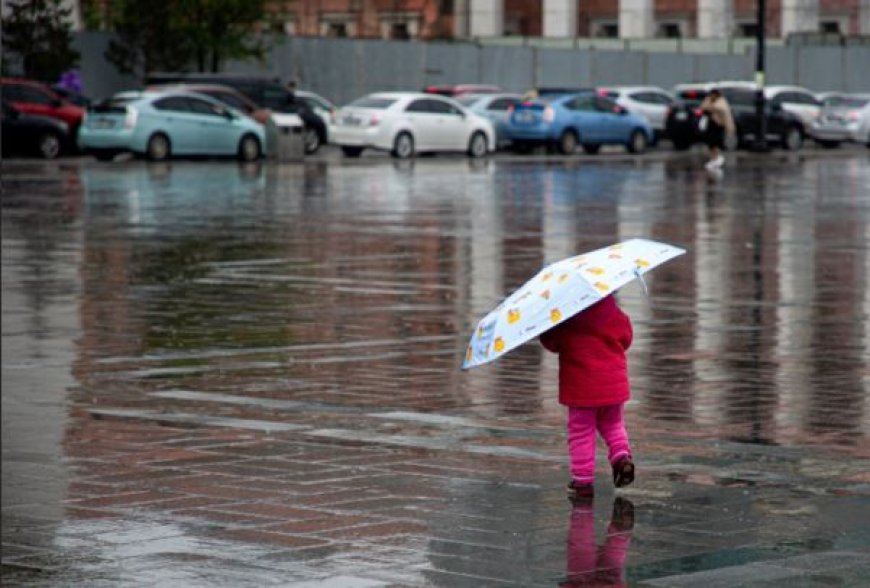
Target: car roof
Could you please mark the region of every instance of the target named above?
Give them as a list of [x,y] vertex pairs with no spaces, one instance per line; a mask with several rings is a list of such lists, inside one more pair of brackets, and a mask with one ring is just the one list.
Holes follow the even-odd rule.
[[257,104],[243,93],[236,89],[230,86],[219,84],[190,83],[179,82],[179,83],[149,85],[146,91],[159,92],[174,91],[200,93],[206,91],[219,91],[228,93],[240,99],[247,104],[256,109],[260,108]]
[[667,94],[671,94],[665,89],[657,86],[649,85],[640,85],[632,86],[628,85],[624,86],[614,85],[600,86],[597,90],[604,91],[612,91],[630,93],[630,92],[649,91],[653,91]]

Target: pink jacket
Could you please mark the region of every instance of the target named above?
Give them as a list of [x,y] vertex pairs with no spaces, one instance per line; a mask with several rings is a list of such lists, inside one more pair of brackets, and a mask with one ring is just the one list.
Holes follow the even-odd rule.
[[564,405],[583,408],[589,408],[624,403],[630,398],[630,390],[625,352],[632,342],[633,332],[630,319],[618,306],[613,296],[609,296],[541,335],[540,340],[544,347],[550,351],[559,354],[559,402]]

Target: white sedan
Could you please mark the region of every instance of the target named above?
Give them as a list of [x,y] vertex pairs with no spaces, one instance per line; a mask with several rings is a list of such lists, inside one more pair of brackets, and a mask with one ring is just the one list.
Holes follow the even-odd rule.
[[667,114],[676,101],[672,94],[661,88],[654,86],[610,86],[599,88],[599,93],[631,111],[644,116],[649,122],[658,137],[665,133]]
[[331,139],[348,157],[358,157],[364,149],[371,148],[389,151],[394,157],[405,159],[421,152],[464,152],[473,157],[481,157],[496,149],[496,139],[494,127],[490,121],[470,111],[451,99],[435,95],[413,92],[386,92],[367,95],[344,107],[336,114]]

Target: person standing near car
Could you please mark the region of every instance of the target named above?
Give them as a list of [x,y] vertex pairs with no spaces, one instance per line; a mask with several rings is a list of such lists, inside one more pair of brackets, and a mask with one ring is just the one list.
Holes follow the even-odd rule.
[[729,103],[717,88],[712,88],[704,99],[700,107],[704,113],[707,121],[706,135],[709,152],[709,159],[705,166],[709,170],[722,168],[724,162],[723,150],[726,136],[735,132],[735,126]]

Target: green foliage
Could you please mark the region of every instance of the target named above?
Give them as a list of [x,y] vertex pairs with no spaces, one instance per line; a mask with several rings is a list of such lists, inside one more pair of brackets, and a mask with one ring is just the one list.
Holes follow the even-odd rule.
[[199,71],[218,71],[226,59],[239,58],[262,57],[266,48],[253,32],[253,26],[264,18],[265,0],[178,0],[154,3],[137,0],[114,0],[110,10],[114,16],[109,27],[118,34],[118,39],[110,44],[106,56],[120,71],[144,77],[150,71],[183,71],[194,65]]
[[175,9],[175,2],[143,2],[139,0],[114,0],[111,6],[110,19],[110,27],[117,33],[117,38],[110,41],[104,57],[122,73],[133,74],[143,79],[149,71],[173,71],[184,70],[190,62],[193,54],[192,40],[186,34]]
[[80,54],[72,48],[72,34],[70,24],[71,9],[61,6],[62,0],[11,0],[8,4],[8,14],[4,17],[2,27],[2,43],[4,50],[4,66],[9,53],[20,58],[24,76],[50,82],[56,81],[62,72],[77,66]]

